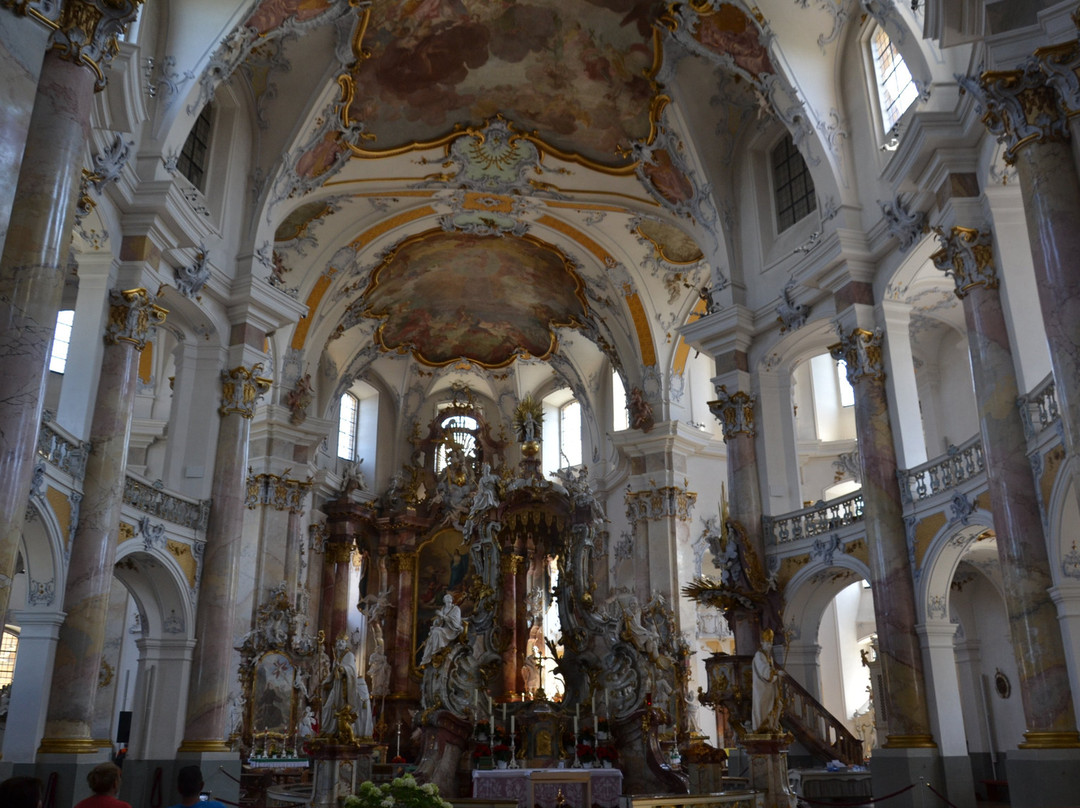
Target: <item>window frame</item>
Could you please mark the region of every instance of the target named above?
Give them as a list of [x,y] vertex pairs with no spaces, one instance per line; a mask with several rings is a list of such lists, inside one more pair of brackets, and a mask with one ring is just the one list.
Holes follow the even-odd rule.
[[[768,181],[773,217],[773,225],[777,236],[787,232],[818,210],[816,188],[810,168],[794,141],[793,135],[786,130],[769,148],[766,154]],[[805,189],[798,200],[793,199],[785,209],[794,212],[798,203],[808,199],[810,203],[806,212],[786,225],[782,225],[779,194],[783,191],[792,189],[796,181],[804,179],[809,183],[809,190]],[[782,167],[790,170],[796,159],[801,168],[798,176],[790,176],[780,185],[778,170]],[[783,167],[777,165],[776,154],[784,147]]]
[[[51,344],[48,364],[50,372],[62,375],[66,372],[66,366],[72,339],[75,309],[61,309],[58,311]],[[56,357],[56,351],[58,344],[63,345],[64,352],[62,357]],[[70,312],[70,323],[61,323],[61,317]],[[62,328],[66,330],[66,339],[58,340]],[[54,361],[59,367],[54,367]]]
[[[904,54],[886,28],[876,23],[870,27],[866,41],[873,80],[874,97],[877,101],[877,119],[883,135],[893,132],[918,99],[919,94],[915,82],[914,74]],[[908,81],[898,93],[892,103],[887,106],[885,95],[887,86],[901,67],[908,74]],[[897,59],[885,75],[881,65],[883,56],[887,51],[878,54],[878,42],[879,34],[884,37],[888,44],[888,48]],[[913,94],[901,111],[892,114],[909,91]]]
[[[351,462],[357,460],[357,440],[359,433],[360,399],[350,391],[346,391],[339,399],[338,420],[338,436],[335,454],[337,458]],[[341,454],[343,432],[343,426],[345,419],[344,406],[346,399],[351,399],[353,406],[353,410],[351,422],[351,434],[349,438],[349,456]]]
[[[211,147],[214,131],[214,125],[216,116],[211,102],[207,102],[196,117],[182,145],[177,158],[176,171],[206,196],[206,180],[211,168]],[[201,163],[196,163],[194,155],[189,153],[189,147],[193,144],[202,146],[202,158]],[[185,161],[190,168],[198,171],[198,178],[194,178],[184,169]],[[204,137],[200,135],[200,128],[205,130]]]

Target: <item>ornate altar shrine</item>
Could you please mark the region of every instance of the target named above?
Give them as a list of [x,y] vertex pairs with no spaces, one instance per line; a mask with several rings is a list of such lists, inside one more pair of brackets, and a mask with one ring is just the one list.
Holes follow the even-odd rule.
[[[555,768],[561,760],[568,769],[599,752],[618,759],[628,790],[639,792],[686,792],[686,776],[671,762],[672,726],[685,716],[687,646],[676,632],[673,613],[661,597],[642,604],[631,591],[608,590],[606,575],[595,575],[596,557],[604,555],[604,516],[583,467],[562,472],[555,481],[542,478],[540,459],[541,405],[526,398],[515,411],[514,426],[522,460],[514,468],[507,464],[508,437],[494,436],[467,388],[459,387],[451,406],[441,410],[424,431],[414,429],[411,462],[396,477],[377,508],[343,501],[327,505],[329,536],[355,535],[369,572],[362,609],[372,619],[368,646],[380,658],[368,660],[376,703],[384,706],[375,724],[383,735],[400,722],[412,723],[409,751],[418,757],[417,778],[434,782],[450,796],[466,790],[471,769],[495,756],[510,757],[512,767]],[[384,666],[392,659],[382,692],[374,685],[375,661]],[[605,726],[611,737],[601,743],[595,736]],[[478,738],[483,724],[495,742]]]

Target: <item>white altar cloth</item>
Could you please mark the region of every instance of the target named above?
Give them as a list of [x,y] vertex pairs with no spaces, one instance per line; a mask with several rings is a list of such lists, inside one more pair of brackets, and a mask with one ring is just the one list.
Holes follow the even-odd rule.
[[607,808],[616,808],[622,792],[622,772],[613,768],[573,769],[544,768],[534,769],[473,770],[473,798],[496,801],[517,801],[519,808],[532,808],[537,805],[547,808],[553,808],[560,788],[569,808],[591,808],[592,803]]

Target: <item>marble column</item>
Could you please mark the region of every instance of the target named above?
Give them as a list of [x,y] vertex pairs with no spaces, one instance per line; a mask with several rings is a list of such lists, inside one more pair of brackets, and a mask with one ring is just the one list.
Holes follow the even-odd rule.
[[196,644],[192,661],[184,737],[179,752],[227,752],[229,747],[225,740],[229,730],[227,725],[229,688],[235,676],[233,657],[237,639],[234,633],[241,537],[244,515],[249,429],[257,398],[269,389],[270,381],[260,376],[262,365],[257,363],[249,367],[241,365],[221,373],[222,397],[218,411],[221,418],[212,482],[212,506],[208,523],[195,623]]
[[1032,56],[1015,70],[984,73],[978,84],[968,78],[963,85],[976,94],[985,112],[983,119],[991,133],[1006,144],[1005,161],[1016,165],[1023,197],[1034,269],[1055,381],[1055,389],[1068,451],[1075,455],[1080,449],[1080,272],[1076,272],[1076,257],[1080,252],[1080,175],[1073,157],[1067,120],[1071,112],[1080,111],[1080,90],[1069,86],[1077,81],[1054,69],[1054,61]]
[[848,378],[855,392],[855,412],[862,477],[862,490],[875,615],[878,637],[878,655],[884,680],[878,708],[885,713],[889,733],[884,748],[903,749],[937,747],[931,734],[922,659],[917,635],[914,585],[909,564],[899,487],[896,474],[896,456],[887,403],[881,334],[857,327],[841,335],[841,342],[829,347],[834,359],[846,361]]
[[[717,399],[707,405],[721,424],[727,449],[728,492],[728,512],[730,521],[737,524],[745,536],[748,550],[754,553],[762,571],[765,563],[764,542],[762,531],[762,507],[757,456],[755,442],[756,436],[755,411],[758,397],[743,390],[730,391],[722,384],[716,387]],[[767,617],[759,612],[746,611],[737,615],[734,627],[736,654],[753,654],[760,645],[761,630],[768,625],[777,630],[781,626],[771,625],[780,615]],[[741,379],[745,384],[749,379]]]
[[417,555],[415,551],[400,551],[390,557],[390,561],[397,572],[397,618],[393,633],[393,644],[386,652],[393,661],[393,667],[391,685],[391,693],[395,695],[405,695],[409,689],[410,673],[415,664],[416,658],[412,643],[414,583]]
[[930,257],[938,268],[951,275],[964,308],[976,397],[978,404],[988,491],[990,497],[1011,640],[1019,674],[1019,686],[1027,727],[1022,748],[1079,747],[1063,643],[1057,621],[1057,611],[1048,590],[1053,584],[1035,482],[1026,456],[1027,444],[1017,400],[1019,393],[994,258],[991,232],[956,226],[938,234],[943,248]]
[[520,555],[512,552],[512,548],[504,548],[500,555],[501,589],[502,602],[501,615],[501,631],[504,643],[502,668],[503,672],[502,690],[504,698],[512,698],[524,688],[521,682],[521,669],[523,658],[519,652],[518,637],[518,608],[520,599],[523,612],[524,603],[517,589],[518,574],[524,563],[524,558]]
[[95,89],[105,86],[102,68],[111,57],[118,32],[136,15],[137,0],[65,0],[50,40],[52,47],[44,57],[12,205],[12,212],[0,262],[0,378],[4,378],[4,394],[0,399],[0,615],[7,611],[31,479],[51,342],[68,266],[69,248]]
[[155,305],[153,296],[144,289],[110,292],[110,305],[100,377],[89,438],[92,449],[88,457],[79,521],[72,542],[64,598],[66,619],[60,631],[45,730],[40,749],[43,753],[95,753],[98,748],[92,737],[94,705],[105,640],[106,622],[123,498],[127,444],[137,379],[138,357],[154,324],[164,320],[165,310]]
[[305,483],[293,481],[287,493],[288,516],[284,570],[285,589],[291,604],[296,604],[299,585],[299,573],[301,562],[301,549],[304,538],[301,521],[305,509],[304,502],[312,484],[310,480]]
[[332,655],[334,644],[339,637],[348,635],[347,621],[349,606],[349,575],[351,558],[355,548],[351,537],[332,538],[327,541],[324,556],[322,596],[320,610],[319,627],[324,633],[327,650]]

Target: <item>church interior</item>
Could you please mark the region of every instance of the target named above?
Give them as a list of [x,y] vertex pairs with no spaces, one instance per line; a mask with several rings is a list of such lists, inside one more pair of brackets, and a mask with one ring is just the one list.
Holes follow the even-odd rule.
[[123,761],[122,799],[137,807],[171,805],[178,768],[198,763],[213,798],[243,806],[338,806],[363,785],[408,772],[456,805],[492,808],[825,804],[1074,806],[1080,789],[1080,227],[1080,8],[1074,0],[530,0],[4,0],[0,5],[0,420],[0,778],[29,774],[45,783],[46,808],[69,808],[88,795],[85,775],[103,760]]

